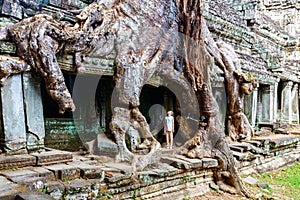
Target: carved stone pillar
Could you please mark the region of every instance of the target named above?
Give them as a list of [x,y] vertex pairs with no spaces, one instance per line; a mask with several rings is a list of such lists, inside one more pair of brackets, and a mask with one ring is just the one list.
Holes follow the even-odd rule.
[[18,74],[8,78],[5,86],[1,87],[0,92],[1,90],[1,117],[0,121],[1,121],[0,131],[1,147],[5,149],[9,153],[26,153],[26,128],[24,110],[23,92],[22,83],[22,75]]
[[274,85],[265,85],[260,87],[261,88],[260,95],[259,109],[261,117],[261,121],[259,122],[268,123],[273,123],[274,111],[273,113],[274,107]]
[[274,85],[274,100],[273,115],[273,122],[276,122],[277,120],[277,116],[278,112],[277,114],[278,104],[278,94],[277,96],[278,90],[278,84],[277,81]]
[[283,84],[282,96],[281,105],[281,113],[284,121],[291,123],[292,121],[292,87],[293,83],[292,81],[288,81]]
[[298,123],[299,123],[299,114],[298,99],[298,85],[296,82],[293,86],[292,91],[292,121]]
[[251,117],[250,122],[253,128],[254,126],[255,128],[256,122],[257,109],[258,99],[258,90],[259,84],[257,84],[257,88],[255,88],[252,94],[252,113]]
[[39,77],[34,76],[33,77],[31,73],[27,73],[23,75],[23,89],[25,113],[26,126],[27,138],[27,149],[30,150],[40,149],[40,148],[44,147],[44,143],[45,131],[44,123],[43,108],[41,96],[41,90],[40,85],[41,81]]
[[36,150],[44,147],[44,139],[45,135],[44,120],[40,86],[40,79],[28,73],[22,75],[20,74],[8,78],[5,86],[1,87],[1,116],[2,114],[0,135],[1,145],[8,153],[16,154],[27,153],[27,150]]

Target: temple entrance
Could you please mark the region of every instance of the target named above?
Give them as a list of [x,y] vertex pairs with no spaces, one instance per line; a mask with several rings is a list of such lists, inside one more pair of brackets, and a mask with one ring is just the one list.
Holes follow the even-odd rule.
[[[163,133],[164,124],[164,120],[167,111],[171,110],[174,112],[174,116],[176,119],[176,109],[175,111],[176,98],[174,94],[167,88],[162,86],[158,87],[154,87],[149,85],[145,85],[142,90],[140,97],[140,104],[139,108],[141,112],[145,117],[150,127],[151,132],[158,141],[163,145],[166,141],[165,136]],[[175,131],[174,136],[175,138],[177,124],[175,119]]]
[[[66,84],[74,99],[76,105],[76,109],[74,113],[68,110],[62,115],[58,114],[58,108],[57,104],[48,94],[44,89],[44,83],[42,83],[42,89],[41,93],[44,106],[43,107],[45,126],[45,146],[56,149],[72,151],[78,151],[82,149],[87,149],[86,144],[84,143],[94,140],[97,136],[99,134],[105,135],[105,137],[111,138],[109,131],[109,125],[112,116],[111,103],[111,97],[114,87],[113,77],[105,76],[100,77],[96,75],[82,75],[78,76],[70,74],[64,74]],[[77,80],[80,84],[76,83]]]

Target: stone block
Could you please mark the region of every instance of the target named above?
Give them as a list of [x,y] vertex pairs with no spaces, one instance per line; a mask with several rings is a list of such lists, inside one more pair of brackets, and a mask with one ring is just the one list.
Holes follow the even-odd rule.
[[189,162],[179,159],[176,158],[163,156],[161,159],[161,162],[163,162],[173,166],[180,169],[191,169],[191,164]]
[[79,180],[73,180],[69,182],[71,183],[64,183],[66,188],[66,192],[65,197],[67,199],[87,199],[89,198],[89,194],[91,193],[91,183],[87,181],[82,179],[77,179]]
[[37,168],[33,168],[32,171],[37,172],[39,177],[45,177],[47,181],[54,180],[55,180],[55,177],[53,172],[45,168],[41,167],[35,167]]
[[14,54],[16,51],[16,47],[13,43],[9,42],[6,42],[0,41],[0,52],[3,53],[9,53]]
[[2,12],[0,13],[6,15],[11,16],[18,19],[22,19],[23,15],[22,8],[19,3],[19,1],[15,1],[5,0],[3,2],[2,8]]
[[68,165],[70,165],[76,167],[80,170],[80,174],[82,178],[89,179],[93,179],[100,178],[101,174],[105,171],[99,166],[95,166],[83,163],[73,162],[72,163],[68,163]]
[[118,152],[118,148],[116,143],[115,143],[109,139],[103,134],[98,134],[97,140],[98,144],[98,150],[101,156],[102,155],[115,156]]
[[23,76],[23,91],[24,97],[25,113],[27,129],[27,149],[32,150],[39,149],[43,147],[44,145],[45,130],[42,100],[41,95],[40,80],[41,79],[30,73],[25,73]]
[[20,179],[26,179],[34,177],[38,177],[38,173],[30,170],[17,170],[15,171],[4,171],[0,172],[0,174],[4,176],[13,181],[16,181]]
[[80,9],[84,8],[87,4],[79,0],[71,0],[73,1],[67,0],[62,0],[62,8],[71,9]]
[[54,200],[54,198],[53,198],[49,195],[41,193],[42,194],[18,194],[15,199],[16,200]]
[[77,178],[81,177],[80,176],[80,170],[77,168],[73,166],[64,164],[56,164],[58,165],[46,166],[45,168],[53,172],[56,178],[58,179],[65,180],[69,180]]
[[201,168],[202,168],[203,164],[201,159],[194,159],[188,158],[182,155],[175,155],[176,158],[183,160],[190,163],[192,169]]
[[253,178],[254,177],[249,176],[245,178],[242,180],[246,183],[251,184],[249,185],[254,185],[258,183],[258,180]]
[[157,168],[152,170],[157,173],[158,176],[163,177],[169,177],[179,174],[183,172],[183,170],[176,168],[166,163],[159,163]]
[[22,88],[21,75],[15,75],[7,79],[5,86],[1,87],[0,92],[1,90],[1,115],[2,113],[1,124],[2,124],[0,132],[1,144],[8,148],[8,152],[11,151],[17,151],[21,149],[25,149],[26,145],[26,131],[24,111],[23,93]]
[[63,195],[65,190],[65,186],[62,182],[58,181],[48,181],[47,184],[46,189],[48,194],[55,199],[63,199]]
[[40,191],[45,187],[46,183],[46,178],[44,177],[29,177],[31,178],[23,177],[17,177],[19,178],[15,178],[12,180],[20,185],[21,185],[25,186],[28,191]]
[[36,165],[36,159],[34,156],[26,155],[13,155],[9,156],[0,156],[0,169],[9,169],[17,167],[33,166]]
[[36,157],[37,159],[37,165],[46,165],[55,164],[59,163],[72,162],[73,158],[72,154],[68,152],[55,150],[48,150],[50,151],[46,151],[38,153],[32,153],[31,155]]
[[2,176],[0,176],[0,200],[14,200],[16,195],[20,192],[17,190],[21,187],[20,186],[10,181],[6,178]]
[[49,0],[49,4],[55,6],[60,7],[62,3],[62,0]]
[[202,159],[203,167],[204,168],[209,168],[218,167],[218,161],[216,159],[208,158],[204,158]]

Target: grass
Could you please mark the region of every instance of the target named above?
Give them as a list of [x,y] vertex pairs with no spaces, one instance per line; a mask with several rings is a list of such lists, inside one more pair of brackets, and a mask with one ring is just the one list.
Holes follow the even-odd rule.
[[275,198],[276,199],[289,199],[300,200],[300,193],[299,195],[300,187],[300,163],[296,164],[298,165],[284,169],[273,172],[260,174],[253,177],[255,178],[259,181],[258,184],[262,183],[266,183],[270,186],[264,190],[263,191],[268,195],[266,196],[271,196]]

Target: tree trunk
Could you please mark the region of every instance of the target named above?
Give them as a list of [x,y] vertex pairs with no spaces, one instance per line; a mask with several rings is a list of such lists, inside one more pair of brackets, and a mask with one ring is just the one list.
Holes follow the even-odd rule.
[[[222,130],[220,121],[217,115],[218,107],[212,94],[209,73],[209,63],[208,52],[212,55],[218,65],[225,70],[223,71],[228,73],[228,64],[223,62],[232,58],[225,54],[229,52],[222,53],[210,34],[208,29],[202,16],[202,4],[201,0],[192,0],[188,1],[180,0],[177,2],[179,19],[179,31],[186,36],[182,38],[182,42],[186,50],[185,60],[182,67],[186,78],[190,81],[197,95],[200,107],[200,115],[203,120],[199,124],[199,129],[196,133],[195,137],[188,141],[184,146],[183,153],[189,157],[194,158],[213,157],[218,159],[220,164],[219,168],[215,171],[214,175],[216,183],[224,190],[233,193],[237,192],[248,196],[249,194],[245,188],[240,177],[236,163],[225,139],[225,134]],[[238,85],[230,84],[232,77],[226,77],[227,87],[227,92],[234,90],[231,94],[232,98],[237,92],[234,87],[238,87]],[[235,67],[235,65],[230,65],[230,67]]]

